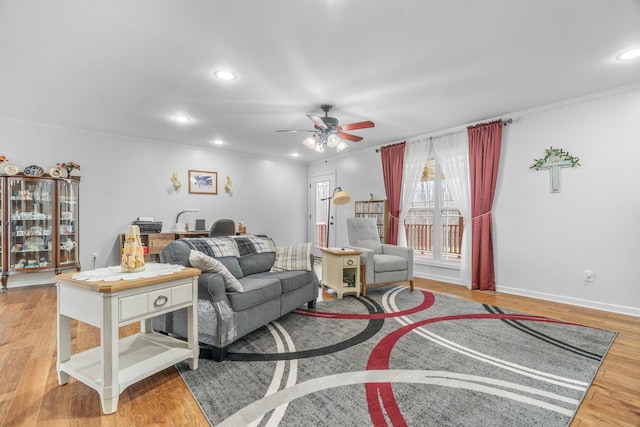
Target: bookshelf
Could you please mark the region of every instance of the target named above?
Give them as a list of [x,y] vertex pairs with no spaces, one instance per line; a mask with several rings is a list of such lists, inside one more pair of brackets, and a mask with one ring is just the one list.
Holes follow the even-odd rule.
[[387,200],[377,199],[379,200],[371,199],[372,200],[360,201],[355,201],[355,218],[375,218],[377,222],[380,239],[382,243],[387,243],[388,229],[388,220],[389,214],[387,204]]

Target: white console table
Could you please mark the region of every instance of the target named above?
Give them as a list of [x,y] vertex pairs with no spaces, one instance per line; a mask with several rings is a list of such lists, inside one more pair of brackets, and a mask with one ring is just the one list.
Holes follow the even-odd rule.
[[[188,358],[190,369],[197,369],[199,355],[197,317],[197,280],[201,270],[190,268],[185,268],[173,273],[154,277],[112,281],[97,281],[77,280],[72,277],[78,273],[65,273],[57,276],[57,328],[58,332],[57,353],[57,367],[59,384],[67,384],[71,376],[97,391],[100,396],[103,413],[110,414],[117,410],[119,396],[127,386]],[[184,308],[188,308],[188,342],[153,332],[151,325],[152,317]],[[71,319],[77,319],[100,329],[100,345],[94,349],[71,355]],[[119,327],[140,320],[141,332],[119,340]]]
[[328,287],[335,290],[340,300],[345,293],[355,293],[358,298],[361,292],[360,279],[360,256],[361,252],[357,250],[344,248],[320,248],[322,252],[322,277],[321,284],[323,288]]

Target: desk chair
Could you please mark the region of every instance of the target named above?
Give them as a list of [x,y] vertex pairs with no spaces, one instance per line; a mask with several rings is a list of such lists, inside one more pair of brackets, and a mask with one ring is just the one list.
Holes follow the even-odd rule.
[[209,233],[209,237],[220,236],[226,236],[235,235],[235,222],[230,219],[219,219],[214,222],[210,228]]

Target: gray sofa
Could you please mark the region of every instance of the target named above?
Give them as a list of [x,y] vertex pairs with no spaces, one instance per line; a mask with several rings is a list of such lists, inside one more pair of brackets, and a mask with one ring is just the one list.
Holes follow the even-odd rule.
[[[241,284],[243,292],[230,291],[225,285],[224,274],[204,270],[198,280],[198,331],[202,357],[221,361],[226,357],[228,348],[234,341],[306,303],[309,308],[315,308],[319,287],[318,279],[313,269],[313,255],[308,255],[310,270],[298,270],[270,271],[274,265],[283,266],[276,258],[282,261],[283,253],[300,252],[299,248],[277,248],[269,236],[244,236],[178,239],[169,243],[160,251],[160,260],[164,263],[178,264],[190,267],[189,257],[192,250],[200,251],[220,262]],[[187,336],[187,324],[186,309],[155,317],[153,323],[154,330],[183,338]],[[285,262],[284,267],[291,266]]]

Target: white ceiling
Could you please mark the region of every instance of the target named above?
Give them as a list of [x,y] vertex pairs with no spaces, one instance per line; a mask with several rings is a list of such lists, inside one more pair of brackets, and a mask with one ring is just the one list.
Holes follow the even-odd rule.
[[[623,64],[614,57],[626,49],[640,46],[640,0],[233,0],[100,0],[0,0],[0,117],[11,118],[219,150],[286,158],[296,151],[304,163],[336,154],[316,154],[300,144],[306,133],[276,133],[275,129],[312,129],[307,113],[322,115],[320,103],[336,105],[332,115],[344,123],[373,120],[376,127],[351,132],[365,138],[347,149],[351,151],[379,145],[640,82],[640,58]],[[211,77],[213,69],[230,68],[239,75],[234,82],[222,82]],[[169,119],[179,112],[195,118],[190,125],[179,125]],[[216,149],[208,141],[221,137],[227,144]],[[11,156],[2,140],[3,154]]]

